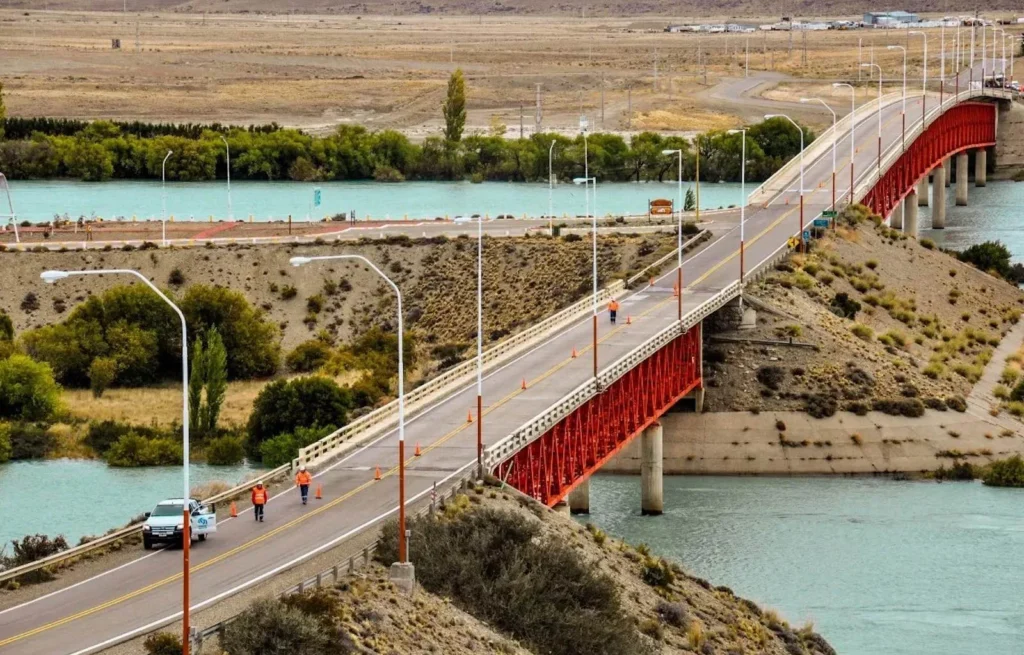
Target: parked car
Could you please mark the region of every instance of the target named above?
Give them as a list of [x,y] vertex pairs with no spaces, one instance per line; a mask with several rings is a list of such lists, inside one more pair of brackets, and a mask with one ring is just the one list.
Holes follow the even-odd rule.
[[[159,502],[152,512],[148,512],[142,529],[144,549],[149,550],[156,544],[183,545],[183,506],[182,499],[168,499]],[[191,518],[190,529],[190,541],[205,541],[208,534],[216,532],[216,520],[215,507],[204,505],[196,499],[188,499]]]

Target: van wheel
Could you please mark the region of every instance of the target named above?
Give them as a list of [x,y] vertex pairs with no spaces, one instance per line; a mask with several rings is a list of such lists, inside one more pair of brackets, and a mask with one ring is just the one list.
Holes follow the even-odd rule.
[[152,542],[149,538],[144,536],[143,539],[143,546],[145,550],[152,550],[153,546]]
[[199,535],[198,536],[198,540],[201,541],[205,541],[206,539],[207,534],[201,534]]

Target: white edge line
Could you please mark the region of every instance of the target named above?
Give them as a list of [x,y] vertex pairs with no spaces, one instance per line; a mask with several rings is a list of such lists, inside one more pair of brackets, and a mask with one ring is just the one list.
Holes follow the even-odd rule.
[[[333,539],[312,550],[254,578],[197,604],[190,606],[190,611],[196,611],[242,591],[249,587],[292,567],[313,556],[362,531],[397,511],[396,507]],[[70,655],[84,655],[125,641],[177,620],[183,612],[177,612],[171,615],[89,647],[75,652]],[[443,485],[477,462],[472,460],[444,478],[438,483]],[[433,490],[429,488],[417,494],[407,501],[407,505],[415,502]]]

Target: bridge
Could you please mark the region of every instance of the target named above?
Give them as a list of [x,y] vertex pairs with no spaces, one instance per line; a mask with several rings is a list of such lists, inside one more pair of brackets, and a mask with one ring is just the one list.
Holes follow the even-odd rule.
[[[482,417],[477,411],[474,362],[466,362],[410,394],[405,439],[419,450],[405,461],[409,505],[477,474],[477,426],[481,420],[486,470],[548,505],[586,502],[586,479],[634,437],[644,439],[644,511],[660,511],[660,416],[687,395],[702,395],[702,320],[740,298],[745,283],[758,277],[792,249],[791,238],[833,204],[833,178],[840,203],[861,200],[891,220],[899,213],[905,230],[915,232],[920,181],[934,174],[936,189],[945,189],[945,161],[957,156],[958,178],[967,179],[963,153],[994,145],[998,102],[1010,99],[1005,92],[969,87],[965,80],[956,94],[931,92],[908,99],[904,134],[901,94],[884,95],[841,120],[748,197],[744,243],[738,226],[722,231],[684,260],[682,293],[675,293],[676,269],[631,291],[620,282],[601,292],[602,305],[610,297],[620,298],[619,322],[613,326],[602,312],[593,341],[589,299],[485,352]],[[299,460],[312,466],[325,500],[304,508],[291,492],[271,499],[265,523],[255,523],[248,512],[222,522],[217,536],[192,550],[192,611],[203,609],[322,553],[395,514],[398,491],[396,411],[392,403],[301,451]],[[157,550],[100,574],[0,612],[0,654],[39,655],[92,653],[181,619],[180,554]],[[832,146],[838,152],[837,170],[853,174],[833,177]],[[799,188],[801,162],[805,193]]]

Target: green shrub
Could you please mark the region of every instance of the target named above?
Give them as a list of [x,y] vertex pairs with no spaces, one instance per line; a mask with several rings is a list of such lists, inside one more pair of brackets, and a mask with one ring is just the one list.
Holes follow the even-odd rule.
[[[635,655],[639,638],[631,618],[622,608],[617,585],[567,544],[540,537],[539,523],[514,513],[486,508],[459,510],[459,503],[451,502],[445,515],[413,518],[407,522],[417,545],[411,550],[418,582],[432,594],[451,599],[456,606],[521,642],[529,651],[554,655],[575,655],[579,653],[600,653],[604,655]],[[376,559],[389,564],[397,559],[397,522],[389,521],[384,527]]]
[[9,419],[29,421],[49,420],[58,409],[60,389],[53,379],[52,371],[48,365],[36,362],[27,356],[16,354],[0,361],[0,419]]
[[180,637],[176,634],[165,632],[159,632],[148,635],[144,641],[143,645],[148,655],[180,655],[182,652],[182,643]]
[[205,334],[212,328],[216,328],[227,354],[227,370],[229,379],[250,379],[270,376],[276,372],[280,363],[279,331],[276,325],[267,320],[262,311],[256,310],[240,292],[223,287],[200,285],[192,285],[181,300],[180,306],[187,319],[189,332],[194,335]]
[[10,459],[15,460],[40,459],[45,458],[53,448],[55,444],[55,440],[45,424],[39,423],[23,423],[9,423],[11,450]]
[[307,298],[307,311],[310,313],[317,314],[321,312],[325,303],[324,297],[320,294],[316,294]]
[[347,423],[348,412],[353,406],[351,392],[328,378],[320,376],[310,376],[286,380],[277,380],[263,388],[255,400],[248,424],[247,452],[253,460],[261,455],[260,447],[263,442],[279,435],[294,433],[296,429],[330,425],[342,427]]
[[919,241],[921,246],[929,250],[935,250],[936,246],[935,242],[930,239],[926,238]]
[[123,436],[131,432],[147,438],[177,438],[176,435],[145,426],[136,426],[111,420],[90,423],[83,442],[99,455],[104,455],[114,443]]
[[932,379],[938,379],[944,375],[945,371],[945,367],[941,362],[933,361],[922,370],[923,374]]
[[802,326],[795,324],[791,324],[776,328],[776,333],[781,337],[787,337],[796,338],[801,336],[802,332]]
[[785,379],[785,371],[782,367],[773,365],[767,365],[759,368],[756,375],[758,381],[771,390],[778,390]]
[[[52,538],[42,534],[23,536],[20,541],[16,540],[11,540],[12,554],[8,556],[0,549],[0,569],[6,569],[25,565],[69,549],[68,543],[62,535]],[[54,576],[48,568],[42,568],[22,575],[17,578],[18,583],[26,584],[37,583],[52,580]]]
[[298,295],[298,291],[294,286],[290,285],[285,285],[281,290],[280,296],[282,300],[290,300],[294,298]]
[[299,449],[309,445],[321,439],[337,429],[332,425],[322,427],[296,428],[294,433],[281,434],[264,441],[260,446],[260,455],[263,465],[269,468],[275,468],[291,461],[298,456]]
[[176,267],[170,272],[168,279],[168,284],[172,286],[182,286],[185,282],[185,277],[183,273],[180,268]]
[[1013,388],[1010,394],[1010,399],[1014,401],[1020,401],[1024,400],[1024,380],[1020,380]]
[[890,330],[878,337],[878,341],[888,346],[902,348],[907,345],[907,339],[904,334],[896,330]]
[[182,463],[183,452],[181,442],[168,438],[146,438],[134,432],[128,432],[113,443],[106,453],[106,458],[108,465],[116,467],[133,467],[175,465]]
[[874,410],[883,412],[890,415],[896,416],[919,417],[924,415],[925,409],[924,403],[919,398],[903,398],[899,399],[877,399],[871,404]]
[[870,341],[873,337],[873,330],[868,326],[861,324],[856,324],[851,328],[851,332],[857,337],[866,341]]
[[13,341],[14,337],[14,330],[13,323],[9,316],[0,308],[0,341]]
[[989,486],[1008,487],[1024,487],[1024,459],[1019,455],[1014,455],[1007,459],[993,462],[988,466],[983,476],[983,483]]
[[224,435],[210,440],[205,447],[205,451],[207,463],[213,465],[232,465],[237,464],[243,461],[245,457],[245,451],[243,439],[239,436],[231,435]]
[[266,598],[256,600],[238,615],[234,621],[227,625],[221,638],[220,647],[229,655],[271,655],[275,654],[302,655],[321,655],[332,652],[353,652],[332,649],[332,634],[325,629],[322,621],[286,604],[279,600]]
[[0,422],[0,464],[4,463],[10,460],[12,455],[12,449],[11,436],[12,430],[9,424]]
[[947,470],[944,465],[934,472],[934,477],[936,480],[949,481],[970,481],[976,479],[976,472],[974,467],[969,463],[965,461],[954,461],[951,467]]
[[294,372],[305,373],[316,371],[328,361],[332,354],[332,348],[320,338],[314,338],[301,343],[286,356],[285,362],[288,369]]
[[853,319],[861,308],[861,304],[855,300],[851,299],[847,293],[842,292],[836,294],[830,302],[830,310],[835,314],[843,318]]
[[993,396],[1000,400],[1004,400],[1008,399],[1010,394],[1010,390],[1005,386],[1001,384],[997,384],[993,389]]
[[666,560],[647,557],[642,564],[641,579],[650,586],[664,589],[668,589],[675,580],[675,576],[670,564]]
[[117,362],[113,359],[109,357],[98,357],[94,359],[89,368],[90,389],[94,398],[101,398],[106,389],[110,387],[116,379],[117,373]]
[[833,416],[838,409],[838,403],[834,397],[824,394],[812,394],[805,400],[805,411],[814,418],[823,418]]
[[950,396],[945,399],[945,402],[947,406],[955,411],[962,413],[966,412],[967,408],[967,404],[963,396]]

